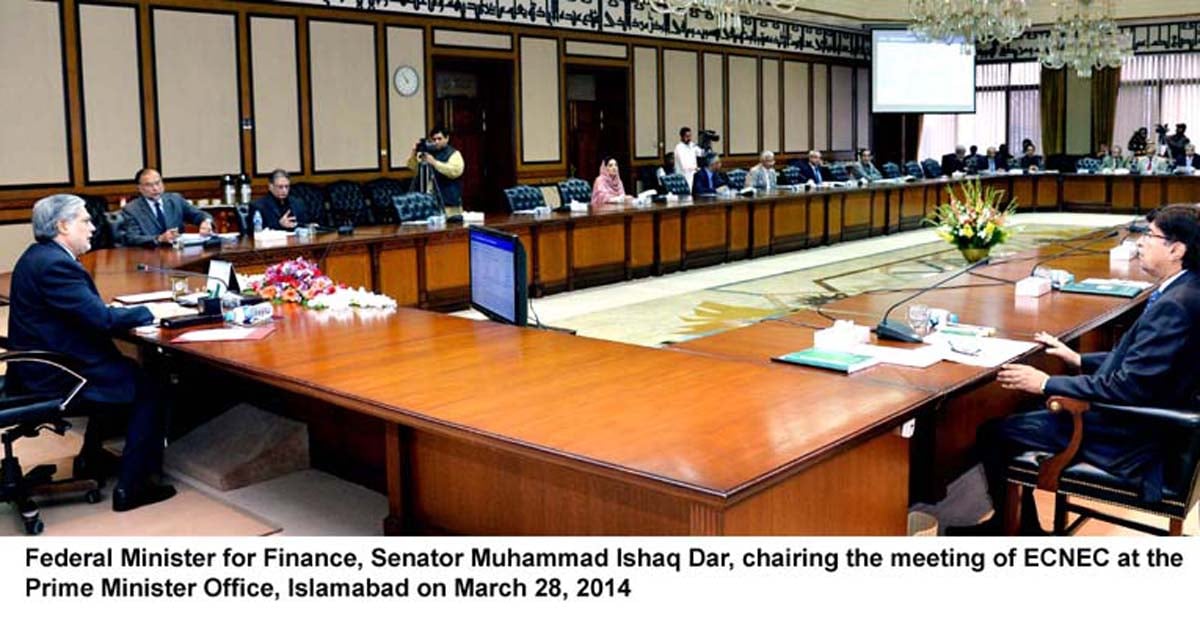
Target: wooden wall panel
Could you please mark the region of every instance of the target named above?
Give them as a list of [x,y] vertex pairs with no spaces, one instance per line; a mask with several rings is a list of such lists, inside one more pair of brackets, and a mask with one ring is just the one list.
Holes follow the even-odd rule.
[[255,172],[266,175],[278,167],[293,172],[301,172],[300,104],[296,30],[296,20],[254,17],[250,21],[254,131],[255,141]]
[[761,92],[762,116],[762,129],[761,146],[762,150],[780,151],[781,120],[780,97],[779,61],[772,59],[763,59],[761,63],[762,83]]
[[565,44],[565,55],[586,56],[619,59],[625,59],[629,56],[627,46],[598,43],[583,41],[567,41]]
[[100,5],[81,5],[79,9],[81,65],[87,175],[87,181],[131,180],[134,172],[145,165],[139,64],[137,8]]
[[806,152],[811,146],[810,120],[811,116],[810,95],[810,66],[806,63],[784,61],[784,148],[788,153]]
[[678,135],[679,127],[688,126],[698,133],[700,116],[699,87],[699,61],[697,53],[677,50],[663,50],[664,124],[664,136],[667,141]]
[[759,150],[759,91],[758,58],[745,56],[732,56],[728,57],[729,75],[728,136],[723,136],[729,141],[728,153],[732,155],[739,154],[756,154]]
[[506,33],[502,34],[465,31],[460,30],[434,29],[433,43],[438,46],[460,47],[495,50],[512,50],[512,36]]
[[659,147],[660,137],[658,94],[658,52],[657,48],[641,47],[634,47],[633,79],[634,85],[634,156],[640,158],[659,157],[660,153]]
[[871,148],[870,133],[870,70],[859,67],[856,71],[857,87],[855,95],[856,119],[855,144],[857,148]]
[[812,124],[813,148],[819,150],[826,150],[830,149],[829,128],[829,76],[828,65],[814,64],[812,68]]
[[[387,31],[387,61],[389,120],[389,146],[390,166],[394,168],[406,168],[408,154],[414,144],[427,134],[425,103],[428,92],[428,77],[425,70],[424,33],[422,29],[389,27]],[[411,96],[403,96],[398,92],[393,83],[396,72],[401,67],[410,67],[416,71],[418,78],[417,92]]]
[[853,100],[854,77],[852,68],[843,66],[836,66],[832,68],[831,79],[832,101],[831,113],[832,119],[831,149],[836,150],[849,150],[853,148],[854,142],[853,130],[855,111]]
[[558,41],[554,39],[520,37],[520,94],[522,163],[557,162],[562,159],[561,109]]
[[309,36],[312,112],[313,157],[314,171],[359,170],[378,169],[379,163],[375,29],[372,25],[319,21],[309,21]]
[[70,180],[60,27],[60,7],[54,3],[17,2],[9,0],[0,3],[0,85],[0,156],[0,185],[43,183],[66,183]]
[[[704,128],[716,131],[724,137],[727,132],[725,111],[726,91],[724,80],[724,58],[722,54],[704,53],[703,58],[704,83],[703,94],[704,101],[702,122]],[[716,148],[719,152],[727,152],[728,140],[724,139]]]
[[153,16],[160,168],[164,178],[213,176],[242,170],[236,20],[235,15],[154,9]]

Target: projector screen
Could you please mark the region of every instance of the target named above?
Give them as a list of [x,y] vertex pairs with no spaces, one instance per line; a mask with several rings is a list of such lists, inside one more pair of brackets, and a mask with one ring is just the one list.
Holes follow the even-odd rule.
[[959,43],[924,42],[908,30],[872,30],[872,113],[975,113],[975,73],[974,52],[969,47],[965,54]]

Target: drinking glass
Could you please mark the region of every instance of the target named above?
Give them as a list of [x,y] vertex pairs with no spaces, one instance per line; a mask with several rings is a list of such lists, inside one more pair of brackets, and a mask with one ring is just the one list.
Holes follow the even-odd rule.
[[930,308],[926,305],[917,303],[909,306],[907,313],[909,326],[919,335],[924,336],[927,332],[930,314]]

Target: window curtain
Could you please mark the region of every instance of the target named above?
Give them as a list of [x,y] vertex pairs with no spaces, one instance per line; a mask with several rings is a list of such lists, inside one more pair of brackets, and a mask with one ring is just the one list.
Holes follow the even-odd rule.
[[1101,143],[1108,145],[1113,143],[1114,132],[1120,83],[1121,67],[1103,69],[1093,72],[1091,87],[1091,132],[1092,138],[1091,153],[1096,153]]
[[[1043,67],[1040,76],[1040,109],[1042,145],[1038,150],[1045,156],[1061,154],[1065,151],[1065,126],[1066,76],[1065,69],[1053,70]],[[1019,156],[1021,150],[1019,142],[1010,146],[1014,155]]]
[[1142,55],[1126,59],[1120,70],[1112,140],[1124,147],[1137,129],[1147,127],[1151,142],[1156,139],[1154,126],[1161,123],[1169,125],[1169,130],[1173,132],[1175,123],[1187,123],[1189,136],[1200,132],[1200,51],[1187,53]]

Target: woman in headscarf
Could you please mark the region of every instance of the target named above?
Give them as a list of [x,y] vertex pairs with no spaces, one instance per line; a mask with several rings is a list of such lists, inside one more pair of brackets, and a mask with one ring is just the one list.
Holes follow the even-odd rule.
[[616,159],[611,157],[606,157],[602,161],[598,176],[595,180],[590,203],[592,207],[611,202],[619,202],[629,198],[625,192]]

